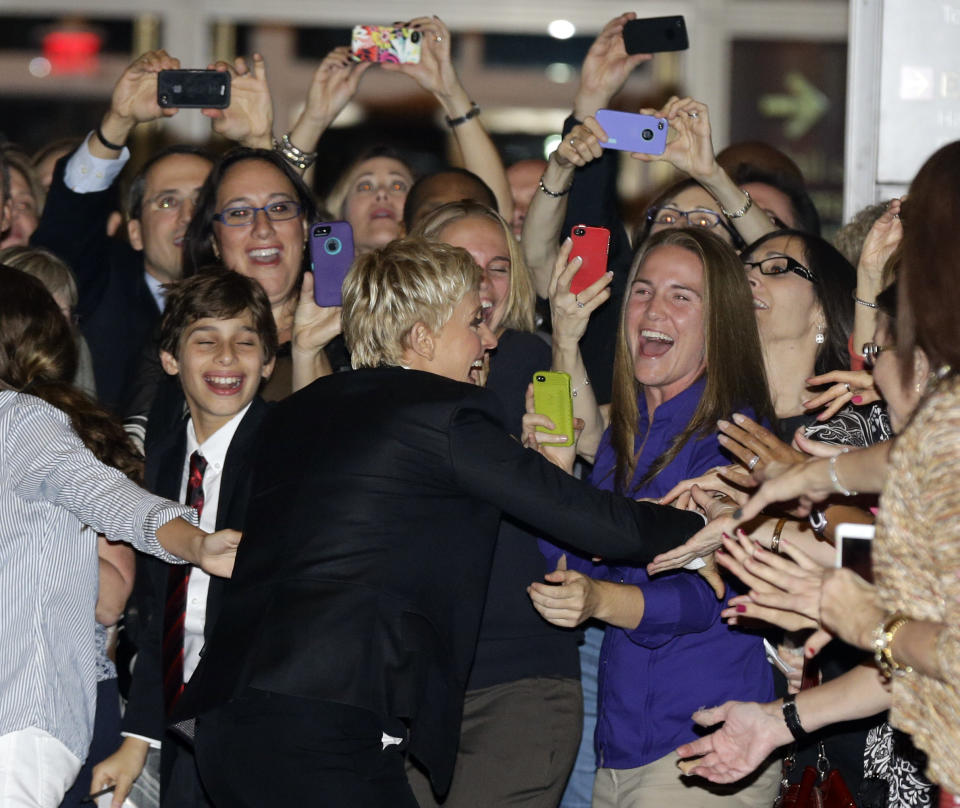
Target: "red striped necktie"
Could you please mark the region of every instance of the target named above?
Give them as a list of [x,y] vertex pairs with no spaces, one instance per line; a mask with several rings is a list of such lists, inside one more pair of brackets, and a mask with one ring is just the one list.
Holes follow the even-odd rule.
[[[184,651],[184,628],[188,585],[191,566],[187,564],[170,565],[168,576],[167,596],[164,613],[162,653],[164,700],[167,715],[171,712],[184,687],[183,673]],[[208,462],[196,450],[190,457],[189,472],[186,495],[186,504],[196,509],[199,518],[202,514],[204,502],[203,476]]]

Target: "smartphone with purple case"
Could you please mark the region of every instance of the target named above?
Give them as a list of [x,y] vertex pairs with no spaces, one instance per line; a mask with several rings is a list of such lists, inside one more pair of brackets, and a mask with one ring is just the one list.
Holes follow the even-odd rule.
[[342,287],[344,279],[354,259],[354,243],[352,229],[349,223],[344,221],[314,223],[310,232],[310,244],[311,266],[314,276],[314,297],[318,307],[342,306]]
[[668,128],[667,120],[653,116],[605,109],[599,109],[595,116],[597,122],[608,136],[608,140],[599,144],[604,148],[656,155],[662,154],[666,147]]

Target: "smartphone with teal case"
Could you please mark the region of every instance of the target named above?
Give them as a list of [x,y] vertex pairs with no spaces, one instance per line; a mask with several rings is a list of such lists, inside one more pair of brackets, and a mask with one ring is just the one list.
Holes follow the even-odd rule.
[[557,428],[551,430],[538,426],[536,431],[556,435],[565,435],[569,438],[566,442],[550,444],[557,446],[571,446],[574,442],[573,412],[570,375],[564,372],[539,371],[533,374],[533,384],[535,411],[550,418]]

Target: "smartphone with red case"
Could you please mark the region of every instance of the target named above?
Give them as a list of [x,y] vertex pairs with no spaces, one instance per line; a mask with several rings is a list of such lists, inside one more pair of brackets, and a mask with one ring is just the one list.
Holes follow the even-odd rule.
[[570,375],[564,372],[538,371],[533,376],[534,408],[537,413],[545,415],[552,420],[556,428],[551,430],[540,426],[536,427],[536,431],[557,435],[567,435],[567,442],[550,444],[557,446],[571,446],[574,441],[573,410],[572,404],[571,381]]
[[610,231],[603,227],[594,227],[581,224],[574,226],[571,230],[571,237],[573,244],[569,260],[579,257],[583,258],[581,266],[571,281],[570,292],[576,295],[601,278],[607,270],[607,264],[609,248]]
[[663,154],[667,143],[668,123],[666,119],[648,115],[604,109],[599,109],[594,117],[608,137],[608,141],[599,143],[603,148],[656,155]]
[[342,221],[319,222],[311,227],[310,243],[311,266],[314,276],[314,298],[319,307],[342,306],[342,287],[344,279],[353,261],[354,255],[354,243],[352,229],[349,223]]

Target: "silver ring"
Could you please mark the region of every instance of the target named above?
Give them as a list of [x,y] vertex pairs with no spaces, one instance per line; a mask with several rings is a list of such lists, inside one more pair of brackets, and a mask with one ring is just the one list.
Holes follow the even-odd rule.
[[572,147],[574,146],[576,142],[576,138],[575,137],[571,137],[568,142],[570,143],[568,144]]
[[690,118],[696,119],[699,117],[697,111],[691,111],[687,113]]
[[748,471],[753,471],[760,459],[759,455],[754,454],[754,456],[747,465]]
[[584,308],[585,304],[579,301],[577,301],[576,304],[579,309],[580,309]]
[[848,393],[852,392],[851,387],[849,383],[845,383],[846,392]]
[[442,36],[438,35],[435,35],[435,42],[442,42],[443,40]]

